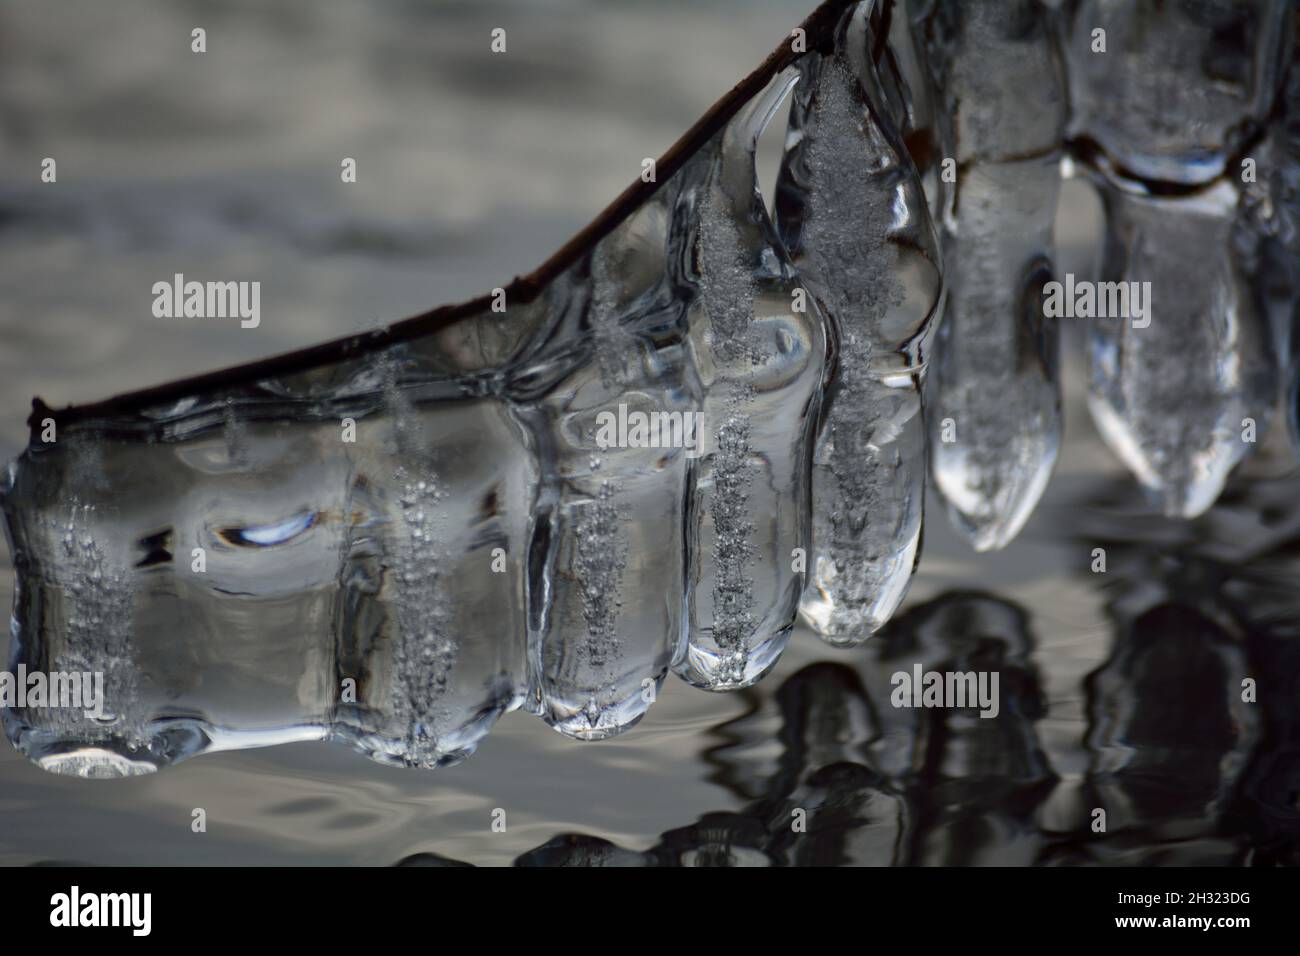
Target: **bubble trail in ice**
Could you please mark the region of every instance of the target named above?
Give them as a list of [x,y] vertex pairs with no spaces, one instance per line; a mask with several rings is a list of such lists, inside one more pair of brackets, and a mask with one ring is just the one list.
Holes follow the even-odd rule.
[[[103,675],[103,718],[87,714],[85,707],[41,709],[29,706],[5,718],[22,728],[22,744],[44,769],[60,773],[92,777],[132,775],[150,771],[149,742],[135,705],[139,680],[133,665],[134,651],[131,621],[134,598],[127,566],[111,544],[96,539],[102,527],[97,505],[83,504],[75,494],[69,499],[61,528],[49,529],[59,535],[57,561],[49,567],[45,591],[47,625],[61,626],[63,641],[49,644],[46,659],[28,658],[20,647],[14,653],[32,671],[73,673],[85,676]],[[65,749],[59,738],[79,738],[83,746]]]
[[424,765],[438,764],[436,739],[431,728],[438,723],[449,679],[453,679],[457,648],[454,639],[446,633],[445,595],[441,594],[439,542],[446,536],[439,527],[438,513],[441,506],[435,476],[430,474],[420,481],[398,474],[400,517],[392,525],[396,603],[397,646],[394,658],[398,676],[391,688],[390,711],[398,724],[406,729],[404,748],[408,760]]
[[698,299],[689,307],[691,370],[702,396],[703,428],[701,451],[692,469],[687,597],[689,609],[687,650],[674,671],[693,685],[714,691],[749,686],[769,670],[783,650],[795,619],[805,577],[795,553],[807,547],[808,509],[807,463],[825,371],[827,340],[821,313],[796,298],[806,295],[784,255],[758,189],[754,157],[759,136],[797,79],[787,70],[748,105],[685,172],[698,214],[695,261],[698,265]]
[[[41,545],[12,548],[20,579],[15,599],[9,670],[45,675],[46,700],[4,710],[5,730],[16,746],[47,771],[85,777],[114,777],[151,772],[171,741],[151,739],[139,701],[142,679],[135,665],[138,652],[133,623],[137,601],[130,542],[110,533],[117,509],[103,476],[104,450],[92,441],[68,440],[58,463],[49,470],[39,491],[45,505],[18,518],[10,540]],[[57,675],[75,676],[83,691],[80,700],[60,700]],[[24,481],[12,464],[1,491],[9,494]],[[96,709],[96,683],[102,693]]]
[[943,228],[943,255],[949,295],[926,396],[932,474],[953,525],[980,551],[1002,548],[1020,532],[1045,489],[1060,449],[1061,420],[1057,320],[1043,317],[1042,287],[1051,277],[1052,231],[1059,181],[1057,169],[1064,118],[1064,87],[1045,6],[1035,0],[978,2],[938,6],[925,27],[956,140],[948,146],[956,176],[953,215]]
[[941,297],[937,247],[917,171],[893,129],[884,127],[883,93],[876,78],[869,4],[860,4],[840,23],[837,55],[810,54],[802,63],[785,157],[778,181],[777,211],[783,238],[796,266],[835,327],[836,356],[813,458],[813,530],[808,583],[800,610],[809,625],[832,644],[853,644],[865,640],[893,614],[905,595],[919,552],[925,477],[925,449],[920,389],[924,346],[938,319]]
[[684,631],[683,609],[688,450],[682,425],[700,409],[688,386],[685,309],[669,271],[687,232],[680,174],[596,246],[572,278],[572,293],[532,362],[555,370],[537,400],[519,408],[542,466],[539,500],[530,547],[530,706],[559,732],[583,740],[603,739],[633,727],[651,705],[672,661],[680,654]]
[[[706,332],[705,375],[723,379],[707,386],[704,408],[707,448],[695,468],[692,531],[699,546],[689,580],[691,616],[687,655],[677,670],[688,680],[714,690],[746,685],[766,671],[766,666],[751,674],[749,639],[755,627],[753,579],[755,516],[749,496],[759,462],[751,462],[751,423],[748,411],[755,398],[749,367],[760,360],[753,339],[754,288],[731,210],[719,187],[703,196],[699,234],[701,304]],[[784,630],[767,637],[778,642],[777,654],[784,643]],[[711,555],[702,547],[711,538]]]
[[453,402],[415,402],[410,382],[421,375],[406,356],[406,389],[397,380],[386,383],[379,417],[361,423],[344,486],[348,488],[333,607],[337,679],[355,680],[355,703],[339,691],[331,717],[331,734],[381,762],[431,768],[455,763],[471,754],[499,716],[522,702],[525,679],[525,591],[527,531],[537,468],[526,451],[522,430],[501,401],[463,398]]
[[[1275,370],[1266,316],[1246,274],[1251,257],[1240,244],[1243,172],[1233,155],[1269,110],[1278,84],[1280,47],[1291,5],[1273,0],[1244,3],[1213,2],[1196,5],[1078,5],[1067,22],[1064,43],[1071,70],[1072,134],[1093,146],[1092,164],[1109,218],[1104,279],[1150,284],[1150,315],[1134,321],[1098,320],[1091,334],[1089,407],[1102,436],[1169,516],[1196,517],[1214,504],[1230,472],[1254,447],[1272,409]],[[1106,29],[1109,46],[1102,67],[1090,49],[1092,30]]]

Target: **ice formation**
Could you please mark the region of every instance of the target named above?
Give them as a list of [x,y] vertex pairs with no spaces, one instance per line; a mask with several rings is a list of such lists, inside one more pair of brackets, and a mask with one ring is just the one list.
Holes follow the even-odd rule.
[[[1054,282],[1052,226],[1062,168],[1093,178],[1109,214],[1104,282],[1151,284],[1146,314],[1099,316],[1091,329],[1091,407],[1103,437],[1170,516],[1195,516],[1209,507],[1251,446],[1240,437],[1245,419],[1263,424],[1282,381],[1296,430],[1295,318],[1300,269],[1291,5],[1274,1],[1123,5],[1099,2],[828,0],[658,161],[656,181],[637,183],[537,271],[493,295],[278,358],[59,412],[35,402],[30,446],[5,474],[1,502],[17,571],[12,664],[105,673],[106,709],[99,718],[34,706],[5,709],[5,730],[19,750],[47,769],[93,777],[146,772],[203,751],[328,737],[384,762],[432,768],[465,758],[504,712],[523,706],[569,737],[598,740],[627,730],[649,709],[669,671],[701,689],[734,690],[758,681],[777,661],[798,615],[832,645],[862,643],[898,610],[919,557],[927,470],[954,524],[978,550],[1004,547],[1023,527],[1047,484],[1061,440],[1057,313],[1044,305]],[[757,138],[788,102],[790,120],[773,210],[766,208],[754,168]]]

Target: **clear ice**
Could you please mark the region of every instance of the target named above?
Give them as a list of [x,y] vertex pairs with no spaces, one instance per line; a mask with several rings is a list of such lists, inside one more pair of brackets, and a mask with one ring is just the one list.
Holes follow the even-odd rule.
[[941,311],[942,297],[938,250],[919,173],[903,145],[899,130],[886,124],[887,104],[872,55],[878,48],[867,5],[861,5],[840,26],[833,53],[805,56],[791,114],[786,155],[778,181],[776,206],[783,239],[800,274],[821,305],[835,335],[834,376],[828,387],[812,462],[813,531],[808,584],[801,607],[804,620],[831,644],[861,643],[890,618],[903,599],[919,554],[925,481],[925,450],[921,395],[926,349]]
[[690,535],[686,653],[674,670],[693,685],[719,691],[749,686],[769,670],[783,650],[795,618],[805,578],[792,556],[806,545],[808,518],[807,457],[823,389],[828,344],[825,323],[815,306],[798,307],[806,294],[781,246],[758,187],[754,158],[759,136],[797,78],[783,72],[684,171],[695,194],[697,228],[688,233],[695,246],[695,300],[687,306],[692,369],[706,427],[694,466],[687,524]]
[[[35,705],[4,709],[5,730],[17,749],[48,770],[91,777],[145,773],[205,751],[314,739],[337,740],[382,763],[434,768],[466,758],[504,712],[523,707],[566,736],[589,741],[625,732],[648,711],[669,672],[709,691],[747,687],[774,667],[798,615],[832,645],[862,643],[898,611],[919,558],[927,472],[955,525],[979,551],[1005,546],[1024,526],[1047,485],[1061,441],[1058,323],[1044,314],[1061,169],[1085,174],[1100,190],[1108,218],[1103,280],[1152,283],[1151,323],[1090,319],[1090,406],[1104,439],[1171,516],[1195,516],[1210,506],[1246,452],[1245,420],[1263,426],[1282,387],[1297,448],[1300,98],[1290,5],[1279,0],[1158,4],[981,0],[959,3],[828,0],[805,21],[804,47],[790,37],[659,160],[657,181],[638,183],[536,272],[487,297],[301,352],[60,412],[35,403],[29,445],[0,482],[0,501],[17,573],[10,669],[102,673],[103,713]],[[809,720],[845,723],[842,776],[797,785],[872,817],[870,857],[894,847],[908,822],[875,773],[848,766],[870,747],[886,776],[907,771],[897,719],[837,705],[842,695],[788,702]],[[943,645],[950,614],[1020,631],[991,600],[969,595],[900,628]],[[960,747],[1015,755],[1008,775],[1029,790],[1050,775],[1030,734],[1006,748],[979,722]],[[770,212],[754,169],[758,137],[789,102],[789,126]],[[944,858],[943,827],[921,855]],[[681,835],[707,855],[707,833]],[[1096,28],[1105,29],[1107,53],[1093,52]],[[943,826],[964,826],[954,802]]]
[[953,524],[980,551],[1002,548],[1019,533],[1046,488],[1060,445],[1062,427],[1056,320],[1044,316],[1042,289],[1052,278],[1052,240],[1065,112],[1065,92],[1048,9],[1036,0],[979,0],[958,5],[939,5],[924,26],[953,139],[944,152],[955,159],[952,204],[943,224],[943,258],[949,293],[926,396],[932,475]]
[[[1274,110],[1283,69],[1291,58],[1293,7],[1284,0],[1217,1],[1197,4],[1119,5],[1093,2],[1077,3],[1064,23],[1062,42],[1071,77],[1071,136],[1082,142],[1090,175],[1100,187],[1108,217],[1103,280],[1151,282],[1148,324],[1099,319],[1091,329],[1089,406],[1101,435],[1168,516],[1196,517],[1215,503],[1231,470],[1255,447],[1275,404],[1277,369],[1267,307],[1260,302],[1259,287],[1271,284],[1254,251],[1261,240],[1250,218],[1248,161],[1259,164],[1261,178],[1277,178],[1276,151],[1255,153],[1260,130]],[[1107,53],[1091,52],[1094,30],[1106,30]]]

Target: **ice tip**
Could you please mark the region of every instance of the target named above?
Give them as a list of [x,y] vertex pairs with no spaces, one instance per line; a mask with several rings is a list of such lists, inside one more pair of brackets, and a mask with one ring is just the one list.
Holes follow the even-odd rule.
[[1009,515],[995,514],[977,516],[959,515],[957,522],[972,549],[978,554],[995,553],[1003,550],[1018,537],[1028,519],[1031,508],[1022,508],[1017,512]]
[[1202,482],[1172,481],[1162,485],[1145,489],[1148,498],[1166,519],[1187,521],[1197,519],[1211,509],[1221,493],[1226,479],[1225,474],[1221,480],[1207,480]]
[[1003,550],[1015,536],[1015,532],[1010,532],[1005,528],[998,525],[989,525],[969,533],[969,541],[973,550],[978,553],[993,553]]

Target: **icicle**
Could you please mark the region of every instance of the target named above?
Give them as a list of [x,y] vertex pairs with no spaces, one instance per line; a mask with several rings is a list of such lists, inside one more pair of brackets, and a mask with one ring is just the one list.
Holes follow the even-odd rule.
[[675,670],[691,683],[714,691],[751,685],[777,661],[793,624],[805,578],[808,514],[807,462],[820,399],[828,344],[824,319],[785,261],[757,185],[755,155],[758,139],[797,78],[791,70],[776,78],[685,171],[693,179],[698,297],[690,308],[690,352],[703,400],[704,443],[693,469],[688,543],[690,624],[686,655]]
[[782,235],[798,270],[834,324],[837,340],[836,359],[813,459],[813,537],[802,614],[812,628],[833,644],[851,644],[863,641],[891,616],[904,596],[919,553],[926,465],[920,386],[925,344],[938,318],[941,296],[936,244],[918,174],[892,128],[884,126],[883,98],[870,55],[869,4],[861,4],[841,23],[835,55],[810,54],[801,64],[802,77],[793,109],[786,157],[778,180],[777,210]]

